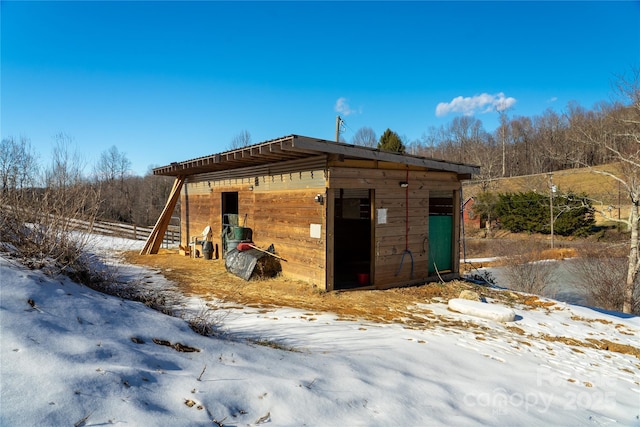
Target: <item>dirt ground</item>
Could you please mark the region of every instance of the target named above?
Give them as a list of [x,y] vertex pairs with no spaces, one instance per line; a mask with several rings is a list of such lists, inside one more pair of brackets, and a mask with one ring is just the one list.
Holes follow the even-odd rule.
[[516,293],[498,291],[463,281],[455,281],[444,283],[427,283],[419,286],[382,290],[362,290],[331,292],[323,292],[312,288],[309,284],[281,277],[246,281],[227,272],[222,259],[216,260],[194,259],[179,255],[176,251],[162,249],[158,255],[140,255],[134,252],[124,253],[125,260],[130,263],[147,266],[160,271],[165,277],[174,282],[186,294],[215,297],[226,302],[247,306],[268,308],[285,306],[309,311],[310,316],[318,312],[332,312],[345,319],[362,319],[386,322],[397,322],[425,326],[425,315],[437,323],[442,320],[430,315],[429,310],[415,306],[421,303],[428,303],[435,299],[443,302],[459,297],[462,290],[473,290],[481,296],[499,299],[508,304],[526,301],[525,297]]
[[[305,310],[308,321],[316,320],[314,316],[321,312],[333,312],[342,320],[366,320],[383,323],[399,323],[408,328],[425,329],[436,327],[464,328],[477,334],[482,340],[487,328],[471,322],[458,320],[453,316],[436,315],[421,304],[437,301],[446,303],[450,298],[458,298],[463,290],[474,290],[479,296],[499,300],[503,305],[525,309],[555,310],[559,307],[552,301],[543,301],[534,296],[490,288],[463,281],[453,281],[445,283],[427,283],[417,286],[384,290],[361,290],[326,292],[315,290],[306,283],[280,277],[246,281],[227,272],[223,260],[206,260],[202,258],[193,259],[179,254],[177,250],[162,250],[156,255],[140,255],[136,252],[122,253],[126,262],[149,267],[161,272],[166,278],[174,282],[183,293],[203,297],[214,297],[227,303],[260,308],[289,307]],[[527,334],[517,326],[507,325],[506,329],[527,339],[541,339],[546,341],[561,342],[571,346],[578,346],[630,354],[640,359],[640,348],[626,345],[619,345],[606,340],[591,340],[583,341],[570,337]]]

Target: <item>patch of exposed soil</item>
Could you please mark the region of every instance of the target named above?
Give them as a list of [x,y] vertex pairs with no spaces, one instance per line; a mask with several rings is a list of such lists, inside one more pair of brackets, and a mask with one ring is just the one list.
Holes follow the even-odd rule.
[[457,298],[464,289],[473,290],[482,296],[501,299],[506,303],[524,302],[524,297],[514,293],[499,291],[461,281],[452,281],[445,284],[437,283],[429,283],[419,286],[381,290],[368,290],[329,292],[321,292],[304,282],[292,280],[282,277],[246,281],[227,272],[223,260],[206,260],[202,258],[194,259],[179,255],[176,251],[162,250],[156,255],[140,255],[134,252],[126,252],[123,257],[129,263],[147,266],[160,271],[166,278],[174,282],[186,294],[209,296],[231,303],[236,303],[247,306],[265,308],[286,306],[314,312],[332,312],[345,319],[362,319],[376,321],[410,323],[427,323],[424,317],[430,314],[430,310],[418,308],[415,304],[426,304],[437,298],[445,302],[452,298]]
[[[445,303],[450,299],[457,298],[463,290],[472,290],[482,297],[489,298],[511,307],[516,306],[521,310],[553,310],[558,308],[554,302],[540,300],[534,296],[489,288],[462,281],[453,281],[445,283],[428,283],[418,286],[380,290],[366,290],[331,292],[323,292],[313,289],[309,284],[280,277],[246,281],[227,272],[223,260],[194,259],[179,255],[176,251],[162,250],[156,255],[140,255],[135,252],[127,252],[123,254],[126,262],[156,269],[168,279],[174,282],[183,293],[197,296],[217,298],[225,302],[260,308],[289,307],[306,310],[310,320],[318,312],[333,312],[342,320],[367,320],[377,322],[400,323],[409,328],[450,327],[461,327],[481,333],[486,327],[473,323],[434,314],[427,308],[420,306],[436,300]],[[517,335],[531,339],[540,339],[551,342],[560,342],[573,347],[594,348],[633,355],[640,358],[640,349],[603,340],[592,340],[584,341],[569,337],[528,334],[518,326],[508,325],[506,329]]]

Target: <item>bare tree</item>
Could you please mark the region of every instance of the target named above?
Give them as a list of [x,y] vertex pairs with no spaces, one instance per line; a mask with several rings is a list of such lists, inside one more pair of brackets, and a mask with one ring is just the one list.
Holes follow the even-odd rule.
[[565,145],[567,129],[568,128],[566,118],[560,115],[551,109],[546,109],[542,116],[534,117],[533,124],[537,143],[536,154],[532,160],[535,173],[543,173],[561,169],[562,167],[556,160],[560,151],[564,149]]
[[8,196],[8,193],[34,186],[36,183],[38,168],[37,158],[31,147],[29,140],[23,137],[18,140],[13,137],[3,138],[0,144],[0,196]]
[[251,134],[246,130],[240,131],[240,133],[233,137],[230,143],[230,148],[231,150],[242,148],[251,145],[252,141]]
[[482,131],[482,122],[479,120],[469,116],[461,116],[453,119],[449,127],[449,134],[451,135],[453,144],[458,149],[458,157],[455,161],[462,162],[469,162],[469,156],[472,150],[472,143],[477,142]]
[[[572,123],[572,135],[575,142],[604,152],[611,163],[600,169],[591,168],[592,172],[612,178],[619,183],[631,203],[628,219],[613,217],[604,205],[597,211],[609,220],[623,222],[630,231],[628,262],[624,289],[623,312],[630,313],[634,310],[634,295],[640,267],[639,211],[640,203],[640,68],[634,68],[629,75],[620,75],[613,88],[614,96],[617,100],[611,105],[602,105],[585,119]],[[590,166],[584,157],[575,159],[585,166]]]
[[131,166],[131,162],[127,157],[125,153],[119,151],[115,145],[101,153],[100,157],[94,168],[94,172],[95,176],[98,181],[108,182],[118,180],[122,181],[129,173]]
[[492,188],[492,184],[500,175],[500,156],[498,147],[496,147],[494,139],[489,136],[484,143],[478,144],[477,146],[470,155],[470,159],[473,164],[481,165],[480,172],[476,177],[480,182],[480,185],[483,191],[487,191]]
[[507,113],[508,109],[505,105],[501,105],[497,109],[499,116],[500,121],[500,125],[497,131],[501,145],[501,152],[502,177],[506,177],[506,147],[509,130]]
[[517,173],[520,175],[528,175],[534,173],[531,166],[533,165],[532,159],[537,154],[533,148],[532,138],[534,134],[531,119],[527,117],[517,116],[511,122],[511,134],[513,141],[515,153],[514,157],[517,167]]
[[[35,159],[25,142],[11,139],[3,140],[1,164],[6,165],[5,153],[24,173],[19,180],[7,179],[7,191],[3,192],[0,208],[0,233],[3,237],[3,243],[26,263],[36,268],[47,267],[48,271],[64,273],[82,282],[90,280],[90,266],[83,254],[83,249],[88,242],[89,234],[79,231],[92,223],[95,218],[97,198],[93,189],[82,177],[82,166],[80,158],[71,146],[71,138],[59,133],[56,137],[50,164],[44,171],[43,178],[38,177],[38,169],[35,165]],[[38,181],[45,183],[45,187],[35,186]]]
[[63,133],[58,133],[55,137],[55,143],[52,150],[51,163],[49,167],[44,170],[44,175],[45,185],[49,188],[65,189],[73,187],[82,181],[82,173],[84,169],[84,165],[78,151],[73,147],[72,138]]
[[357,145],[368,147],[372,148],[377,146],[378,139],[373,129],[369,127],[362,127],[356,131],[352,139],[352,144]]
[[4,241],[20,235],[19,230],[23,228],[25,221],[20,221],[29,205],[34,198],[34,188],[37,183],[38,167],[35,155],[32,151],[29,143],[26,138],[17,139],[13,137],[3,138],[0,144],[0,231]]
[[436,158],[436,148],[439,142],[439,129],[434,126],[430,126],[427,132],[423,132],[420,139],[420,149],[419,154],[428,157],[432,158]]
[[113,219],[118,221],[129,222],[133,222],[133,208],[134,200],[139,199],[136,195],[139,191],[131,177],[130,171],[131,163],[125,153],[119,151],[116,146],[112,146],[107,150],[102,153],[94,167],[94,175],[101,195],[101,199],[99,215],[104,218]]

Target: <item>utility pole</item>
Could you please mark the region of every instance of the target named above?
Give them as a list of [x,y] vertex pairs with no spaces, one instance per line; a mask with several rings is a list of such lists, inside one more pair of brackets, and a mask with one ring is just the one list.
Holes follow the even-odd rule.
[[340,128],[343,123],[344,123],[340,116],[336,116],[336,142],[340,142],[339,138],[340,132]]
[[548,174],[549,180],[549,187],[550,191],[549,195],[550,201],[550,220],[551,242],[551,247],[553,250],[554,246],[554,223],[553,202],[553,198],[554,194],[556,191],[556,187],[553,183],[552,179],[553,175],[554,174],[550,173]]
[[505,177],[506,173],[506,162],[505,137],[505,130],[506,122],[503,117],[505,117],[501,115],[501,122],[502,146],[502,177]]

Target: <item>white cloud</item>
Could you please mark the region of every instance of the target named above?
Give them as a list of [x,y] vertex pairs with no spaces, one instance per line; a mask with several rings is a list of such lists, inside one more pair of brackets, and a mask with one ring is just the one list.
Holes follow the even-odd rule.
[[546,101],[549,103],[553,103],[557,101],[559,99],[556,97],[552,97]]
[[348,99],[344,97],[340,97],[336,102],[335,107],[334,105],[334,110],[344,116],[348,116],[349,115],[358,112],[355,110],[351,109],[348,103],[347,104]]
[[496,111],[503,111],[511,107],[517,102],[515,98],[511,97],[507,97],[501,92],[495,95],[484,93],[470,97],[465,97],[459,96],[453,99],[449,103],[441,102],[436,107],[436,116],[441,117],[451,113],[462,113],[463,115],[470,116],[479,113],[484,113]]

